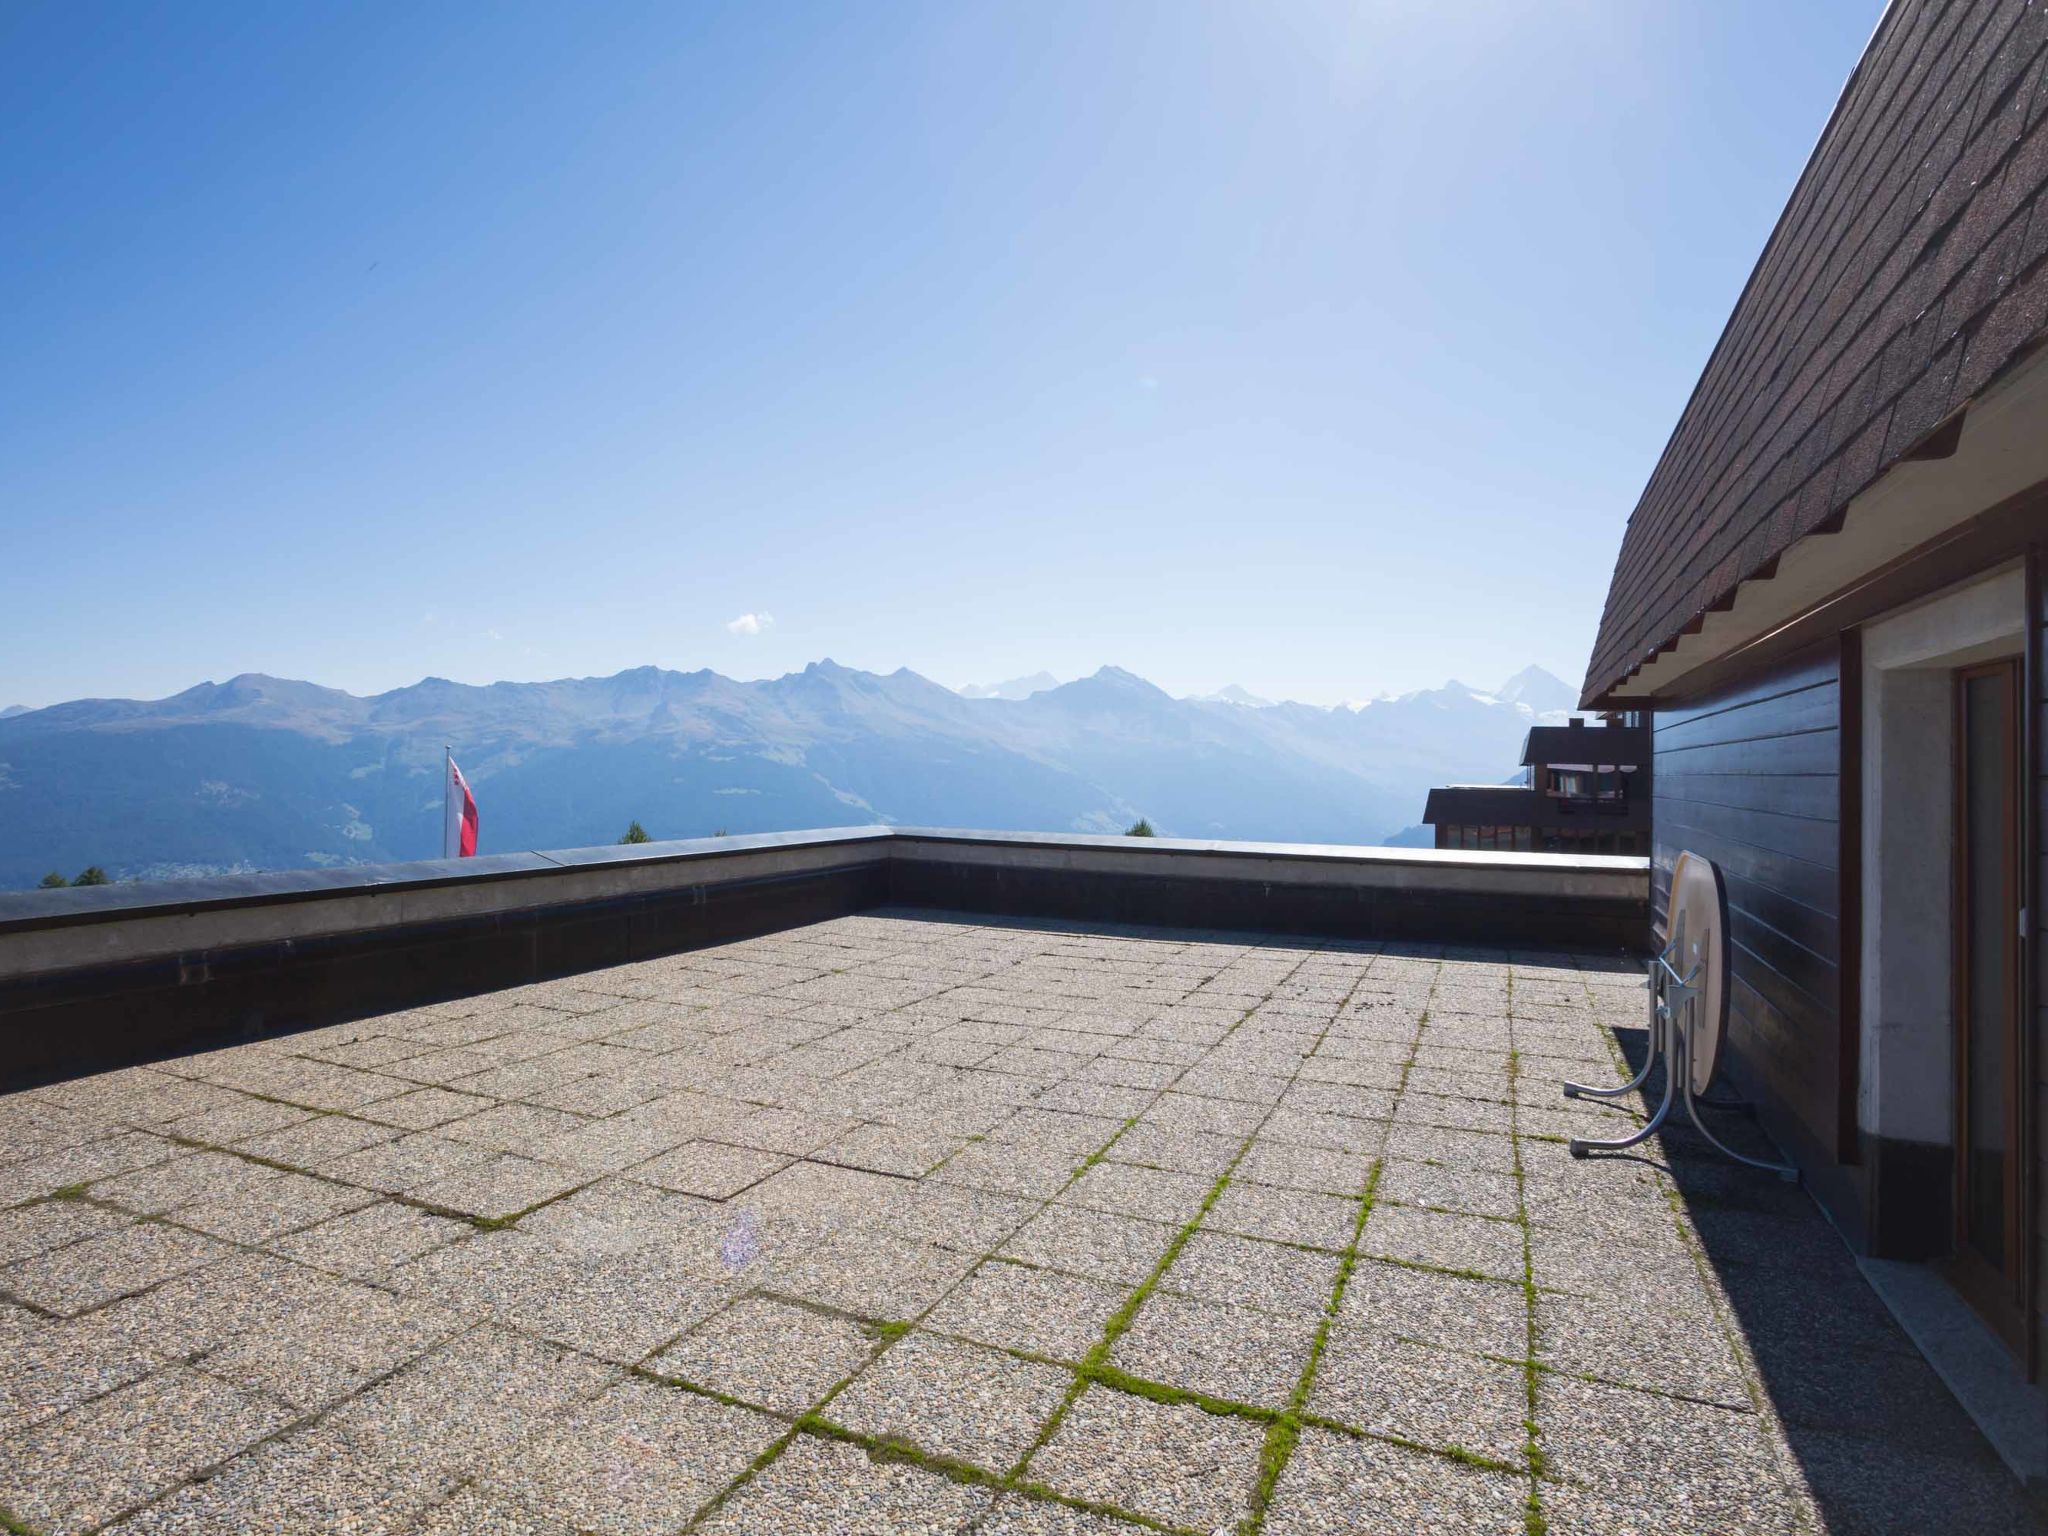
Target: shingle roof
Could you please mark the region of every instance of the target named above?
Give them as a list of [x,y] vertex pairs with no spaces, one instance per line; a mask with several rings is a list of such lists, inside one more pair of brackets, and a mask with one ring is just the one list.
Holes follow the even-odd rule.
[[1739,581],[1768,572],[1792,542],[1837,520],[1846,504],[2016,359],[2048,325],[2048,0],[1895,0],[1848,83],[1630,519],[1586,679],[1584,698],[1599,699],[1710,609],[1727,606]]
[[1618,725],[1566,726],[1534,726],[1526,733],[1520,762],[1523,766],[1586,763],[1634,766],[1652,759],[1649,728]]

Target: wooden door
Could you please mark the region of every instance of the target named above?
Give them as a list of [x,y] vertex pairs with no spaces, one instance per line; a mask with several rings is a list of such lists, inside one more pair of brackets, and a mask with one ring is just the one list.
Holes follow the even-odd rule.
[[1956,1284],[2016,1351],[2024,1346],[2025,1259],[2033,1237],[2023,1198],[2026,1097],[2021,1079],[2020,868],[2019,818],[2021,714],[2020,668],[2017,659],[1960,669],[1955,673],[1954,1040]]

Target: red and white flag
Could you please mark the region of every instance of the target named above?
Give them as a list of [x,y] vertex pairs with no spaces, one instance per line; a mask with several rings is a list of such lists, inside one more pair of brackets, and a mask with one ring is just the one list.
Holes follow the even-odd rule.
[[465,778],[449,753],[447,757],[444,790],[444,840],[443,857],[449,858],[476,856],[479,820],[477,805]]

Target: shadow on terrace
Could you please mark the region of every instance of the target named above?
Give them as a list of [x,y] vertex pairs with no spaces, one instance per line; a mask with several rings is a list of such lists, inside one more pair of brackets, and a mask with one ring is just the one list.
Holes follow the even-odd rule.
[[[1664,1302],[1575,1360],[1560,1351],[1553,1360],[1707,1401],[1730,1401],[1738,1373],[1746,1371],[1827,1531],[1860,1532],[2025,1531],[2043,1528],[2009,1471],[1864,1278],[1847,1245],[1805,1190],[1723,1159],[1690,1125],[1674,1122],[1641,1151],[1664,1179],[1711,1276],[1714,1304],[1732,1327],[1734,1350],[1718,1347],[1708,1317]],[[1707,1110],[1713,1133],[1744,1155],[1778,1162],[1784,1155],[1746,1114]],[[1613,1030],[1625,1077],[1640,1069],[1649,1048],[1646,1028]],[[1647,1274],[1680,1257],[1641,1233],[1636,1256]],[[1640,1125],[1663,1093],[1661,1066],[1645,1082],[1630,1120]]]

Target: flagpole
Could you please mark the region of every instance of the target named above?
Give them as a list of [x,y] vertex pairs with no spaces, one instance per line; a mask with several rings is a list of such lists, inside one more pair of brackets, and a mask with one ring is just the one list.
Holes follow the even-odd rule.
[[456,849],[451,846],[451,828],[455,825],[452,810],[453,768],[452,757],[452,744],[444,744],[444,776],[443,839],[443,858],[457,857]]

